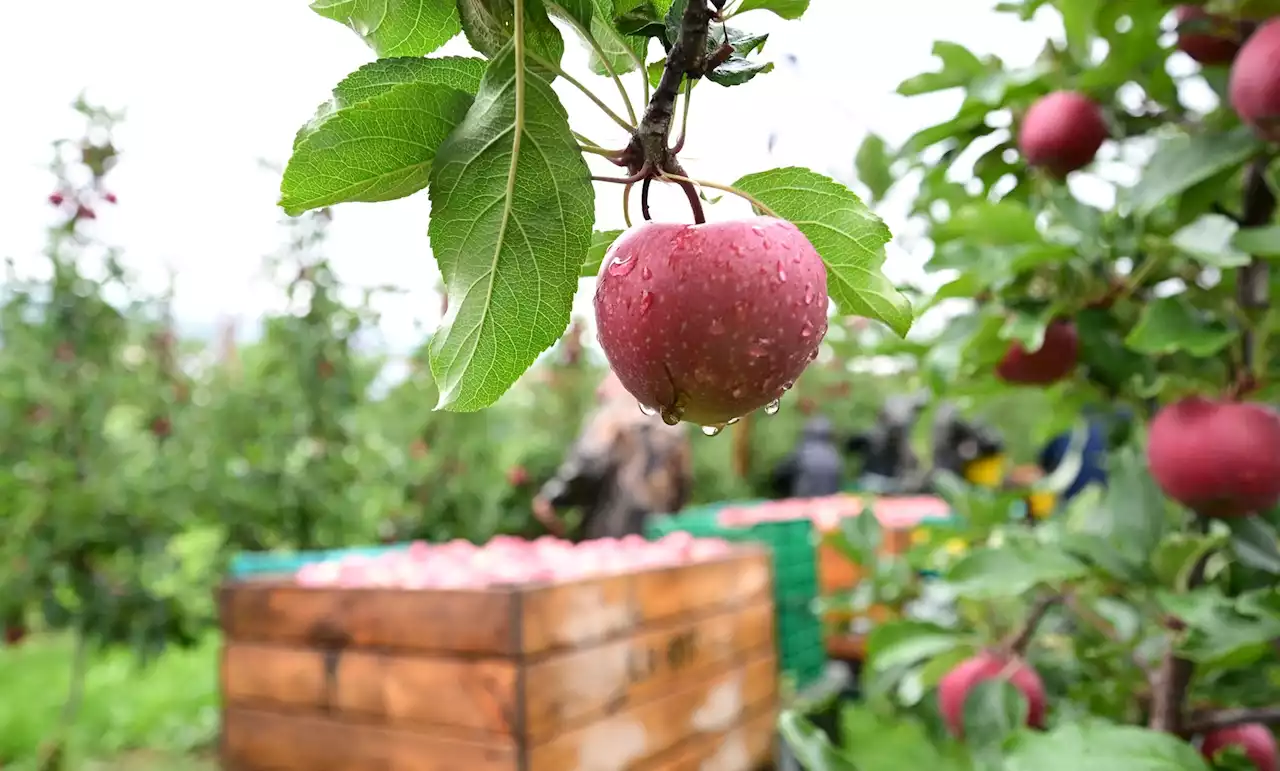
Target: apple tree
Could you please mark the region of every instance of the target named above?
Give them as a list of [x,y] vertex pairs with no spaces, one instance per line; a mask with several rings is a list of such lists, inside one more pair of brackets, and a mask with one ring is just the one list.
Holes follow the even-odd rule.
[[[192,644],[202,620],[189,613],[170,578],[177,569],[170,541],[193,523],[178,469],[186,462],[166,445],[171,423],[185,408],[185,381],[172,366],[171,330],[162,300],[140,292],[115,251],[100,243],[93,226],[118,203],[107,182],[118,157],[111,134],[119,116],[80,100],[75,106],[87,125],[82,139],[55,142],[52,170],[59,184],[48,200],[57,213],[42,260],[34,265],[8,264],[0,306],[4,343],[0,356],[0,419],[4,422],[0,484],[4,500],[0,518],[0,620],[10,641],[18,639],[31,619],[45,629],[68,631],[76,642],[62,731],[76,714],[89,652],[101,646],[124,645],[146,660],[171,643]],[[63,735],[49,736],[43,768],[55,768],[63,755]]]
[[[924,530],[921,546],[900,560],[875,557],[881,534],[872,518],[849,524],[840,543],[880,576],[911,575],[900,564],[941,573],[925,586],[953,601],[874,628],[867,640],[863,703],[846,709],[835,741],[796,712],[783,717],[783,728],[806,768],[872,771],[908,765],[1008,769],[1276,769],[1280,697],[1280,417],[1274,408],[1279,368],[1270,260],[1280,254],[1277,206],[1280,93],[1280,5],[1269,1],[1225,0],[1176,9],[1162,0],[1014,0],[998,6],[1003,13],[1059,20],[1065,34],[1024,67],[947,42],[934,44],[939,67],[900,84],[903,96],[957,90],[963,95],[953,117],[916,133],[892,151],[873,138],[857,156],[863,180],[918,179],[913,215],[925,223],[934,249],[927,267],[939,288],[925,311],[950,315],[919,363],[934,392],[977,402],[999,402],[1018,390],[1043,389],[1056,408],[1042,420],[1042,437],[1070,428],[1083,408],[1130,407],[1134,429],[1112,443],[1106,491],[1091,487],[1042,520],[1013,520],[1008,493],[967,489],[951,477],[938,483],[958,514],[956,526]],[[1063,474],[1079,470],[1077,452]]]
[[[905,335],[912,322],[911,305],[880,272],[889,231],[847,187],[803,168],[760,170],[729,184],[695,179],[679,159],[697,86],[741,87],[773,68],[760,54],[768,36],[751,31],[751,17],[764,13],[800,20],[808,0],[411,0],[395,4],[313,3],[313,11],[351,27],[379,57],[344,79],[298,134],[282,182],[281,206],[291,215],[348,201],[387,201],[426,189],[431,205],[428,236],[448,294],[447,312],[428,349],[440,409],[468,412],[491,406],[566,328],[580,277],[598,277],[595,305],[599,338],[613,370],[646,410],[668,421],[701,423],[709,435],[759,407],[769,414],[814,356],[827,328],[828,297],[841,313],[870,317]],[[622,184],[626,223],[635,189],[643,222],[625,231],[594,229],[596,184]],[[598,142],[575,130],[556,88],[581,90],[617,130]],[[649,192],[654,182],[683,189],[693,224],[650,221]],[[749,200],[757,217],[707,220],[707,188]],[[561,66],[567,45],[585,45],[594,79]],[[432,56],[460,34],[476,56]]]

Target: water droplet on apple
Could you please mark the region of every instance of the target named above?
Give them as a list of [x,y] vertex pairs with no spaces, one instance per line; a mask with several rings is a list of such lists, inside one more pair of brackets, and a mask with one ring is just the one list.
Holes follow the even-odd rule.
[[661,418],[667,425],[674,426],[680,423],[684,413],[684,408],[678,404],[670,407],[663,407],[661,411]]
[[812,336],[814,329],[812,322],[806,320],[802,326],[800,331],[800,335],[803,339],[807,339]]
[[762,237],[764,236],[764,231],[762,227],[753,225],[750,230],[756,235]]
[[713,319],[709,326],[709,333],[712,335],[718,335],[722,334],[726,331],[724,323],[721,319],[717,318],[718,319]]
[[644,280],[648,280],[652,278],[652,272],[648,266],[644,266],[641,271],[641,275]]
[[761,358],[767,355],[767,351],[756,345],[749,347],[747,353],[754,358]]
[[744,390],[742,387],[735,387],[731,393],[732,398],[738,399],[742,397]]
[[652,306],[654,301],[653,293],[646,290],[641,293],[639,314],[642,315],[646,314]]
[[787,380],[789,381],[784,382],[782,386],[784,390],[791,390],[794,386],[794,381]]
[[782,260],[778,260],[777,265],[777,275],[779,283],[785,283],[787,280],[787,275]]
[[740,417],[735,417],[727,420],[727,425],[733,425],[739,423],[741,419]]
[[701,427],[702,433],[707,436],[710,437],[718,435],[724,428],[725,424],[715,424],[713,425],[706,425]]
[[638,402],[638,406],[641,413],[649,417],[656,416],[660,410],[657,409]]
[[811,351],[808,357],[809,361],[813,361],[817,359],[819,355],[819,349],[816,348],[812,351]]
[[620,277],[625,276],[632,272],[636,266],[637,262],[632,255],[620,255],[614,257],[607,270],[610,276]]
[[803,301],[806,306],[811,305],[815,298],[814,290],[812,284],[806,284],[804,290]]
[[771,416],[777,414],[780,409],[780,399],[775,399],[764,406],[764,413]]

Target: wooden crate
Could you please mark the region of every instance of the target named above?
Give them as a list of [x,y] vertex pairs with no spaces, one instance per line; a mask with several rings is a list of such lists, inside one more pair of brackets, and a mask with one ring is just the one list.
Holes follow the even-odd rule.
[[771,560],[765,550],[751,545],[715,561],[576,582],[471,591],[306,588],[281,580],[251,580],[228,584],[219,593],[225,639],[221,670],[224,713],[221,754],[226,771],[695,771],[751,771],[771,759],[778,698]]

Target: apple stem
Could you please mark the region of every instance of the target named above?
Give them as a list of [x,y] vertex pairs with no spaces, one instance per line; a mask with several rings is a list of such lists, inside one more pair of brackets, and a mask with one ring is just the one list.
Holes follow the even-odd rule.
[[641,208],[642,216],[645,221],[651,221],[649,205],[649,193],[652,177],[647,177],[642,181],[641,194]]

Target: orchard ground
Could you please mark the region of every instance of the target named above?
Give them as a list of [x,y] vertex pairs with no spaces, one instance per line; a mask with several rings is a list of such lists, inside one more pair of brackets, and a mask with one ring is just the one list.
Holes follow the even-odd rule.
[[[150,665],[140,669],[127,649],[95,654],[86,676],[83,706],[68,738],[73,766],[88,771],[214,771],[218,766],[212,759],[218,727],[217,635],[210,634],[193,650],[169,649]],[[5,763],[5,770],[35,768],[33,759],[42,743],[54,732],[68,689],[71,640],[58,634],[28,637],[20,646],[0,648],[0,682],[5,682],[5,700],[0,705],[0,758],[14,757],[27,759],[16,764]]]

